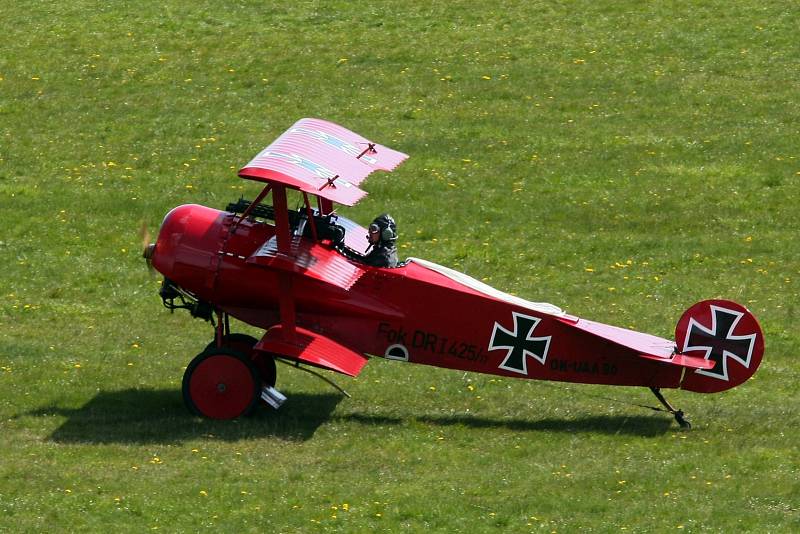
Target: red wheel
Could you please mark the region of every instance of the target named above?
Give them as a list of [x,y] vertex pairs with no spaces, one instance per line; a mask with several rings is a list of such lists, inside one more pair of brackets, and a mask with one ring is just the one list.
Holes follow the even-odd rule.
[[183,378],[183,393],[184,401],[192,413],[214,419],[233,419],[252,411],[259,398],[261,383],[258,371],[252,362],[240,353],[223,347],[206,350],[193,359],[187,368]]
[[[258,341],[257,339],[249,335],[240,333],[233,333],[223,337],[223,348],[229,348],[239,353],[252,360],[256,367],[263,382],[270,387],[274,387],[276,383],[276,379],[277,371],[274,357],[263,352],[253,350]],[[206,346],[206,351],[216,348],[216,342],[212,341]]]

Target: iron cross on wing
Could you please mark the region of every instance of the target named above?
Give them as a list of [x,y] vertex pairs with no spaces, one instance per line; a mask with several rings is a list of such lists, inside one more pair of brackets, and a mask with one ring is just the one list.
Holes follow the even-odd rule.
[[728,372],[728,359],[732,358],[748,369],[756,339],[756,334],[742,335],[735,335],[734,330],[744,314],[741,312],[711,305],[711,327],[707,328],[692,318],[689,322],[686,339],[683,350],[684,352],[696,350],[705,352],[705,359],[715,361],[715,366],[708,370],[698,369],[697,373],[727,381],[729,377]]
[[491,339],[488,347],[488,351],[503,349],[507,350],[507,354],[499,368],[521,374],[528,375],[527,358],[532,357],[541,364],[545,363],[552,336],[534,337],[534,331],[541,319],[516,312],[512,312],[514,324],[514,331],[509,331],[499,323],[495,322]]

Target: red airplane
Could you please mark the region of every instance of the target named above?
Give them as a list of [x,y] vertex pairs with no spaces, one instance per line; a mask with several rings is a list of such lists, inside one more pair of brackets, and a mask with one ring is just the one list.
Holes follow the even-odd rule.
[[[690,427],[680,410],[673,409],[660,392],[663,387],[706,393],[727,390],[747,380],[760,365],[764,348],[763,334],[754,316],[743,306],[723,299],[695,303],[678,321],[674,341],[572,316],[553,304],[528,301],[505,293],[461,273],[425,260],[411,258],[392,267],[369,264],[367,251],[383,238],[396,239],[394,226],[369,229],[382,235],[367,244],[368,230],[334,212],[334,204],[352,206],[366,194],[358,185],[374,170],[392,171],[408,156],[366,139],[338,125],[318,119],[301,119],[239,171],[240,177],[265,183],[262,192],[251,202],[241,199],[223,211],[198,205],[182,205],[171,210],[164,219],[156,242],[145,248],[146,260],[165,277],[159,293],[167,309],[187,308],[192,315],[212,322],[215,338],[188,366],[183,377],[183,397],[190,411],[209,418],[232,419],[249,412],[262,400],[277,409],[286,398],[276,390],[276,361],[316,367],[356,377],[371,357],[510,377],[582,383],[649,387],[682,427]],[[266,331],[260,339],[230,331],[230,316]],[[295,196],[300,209],[289,209],[288,192]]]

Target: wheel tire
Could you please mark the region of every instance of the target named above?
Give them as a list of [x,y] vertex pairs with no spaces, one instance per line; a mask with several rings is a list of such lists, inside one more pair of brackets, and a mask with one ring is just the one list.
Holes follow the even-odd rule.
[[[267,385],[271,387],[275,387],[277,371],[274,357],[262,352],[253,350],[254,346],[258,343],[258,340],[252,336],[240,333],[233,333],[223,337],[223,348],[229,348],[240,353],[253,361],[259,372],[262,381]],[[216,342],[212,341],[206,346],[206,351],[216,347]]]
[[[251,356],[252,351],[258,340],[252,336],[240,333],[233,333],[223,337],[222,346],[236,351],[245,356]],[[205,348],[206,351],[216,347],[216,340],[212,340]]]
[[184,401],[188,409],[195,414],[212,419],[234,419],[251,412],[260,398],[261,380],[260,374],[253,362],[241,353],[224,347],[220,348],[214,347],[201,353],[191,361],[184,374],[182,388]]

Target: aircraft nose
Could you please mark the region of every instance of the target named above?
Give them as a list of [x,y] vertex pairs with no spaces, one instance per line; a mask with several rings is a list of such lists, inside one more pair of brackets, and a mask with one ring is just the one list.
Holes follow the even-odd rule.
[[171,279],[180,278],[181,272],[194,269],[207,271],[210,264],[209,257],[218,251],[219,226],[218,221],[222,212],[211,208],[192,204],[177,206],[167,214],[162,223],[155,246],[149,252],[152,257],[153,266],[160,272]]
[[181,238],[184,233],[186,225],[190,216],[190,206],[184,205],[175,208],[168,212],[161,225],[156,243],[146,248],[144,253],[145,259],[149,253],[150,259],[154,267],[160,272],[168,277],[172,274],[176,253],[180,245]]

